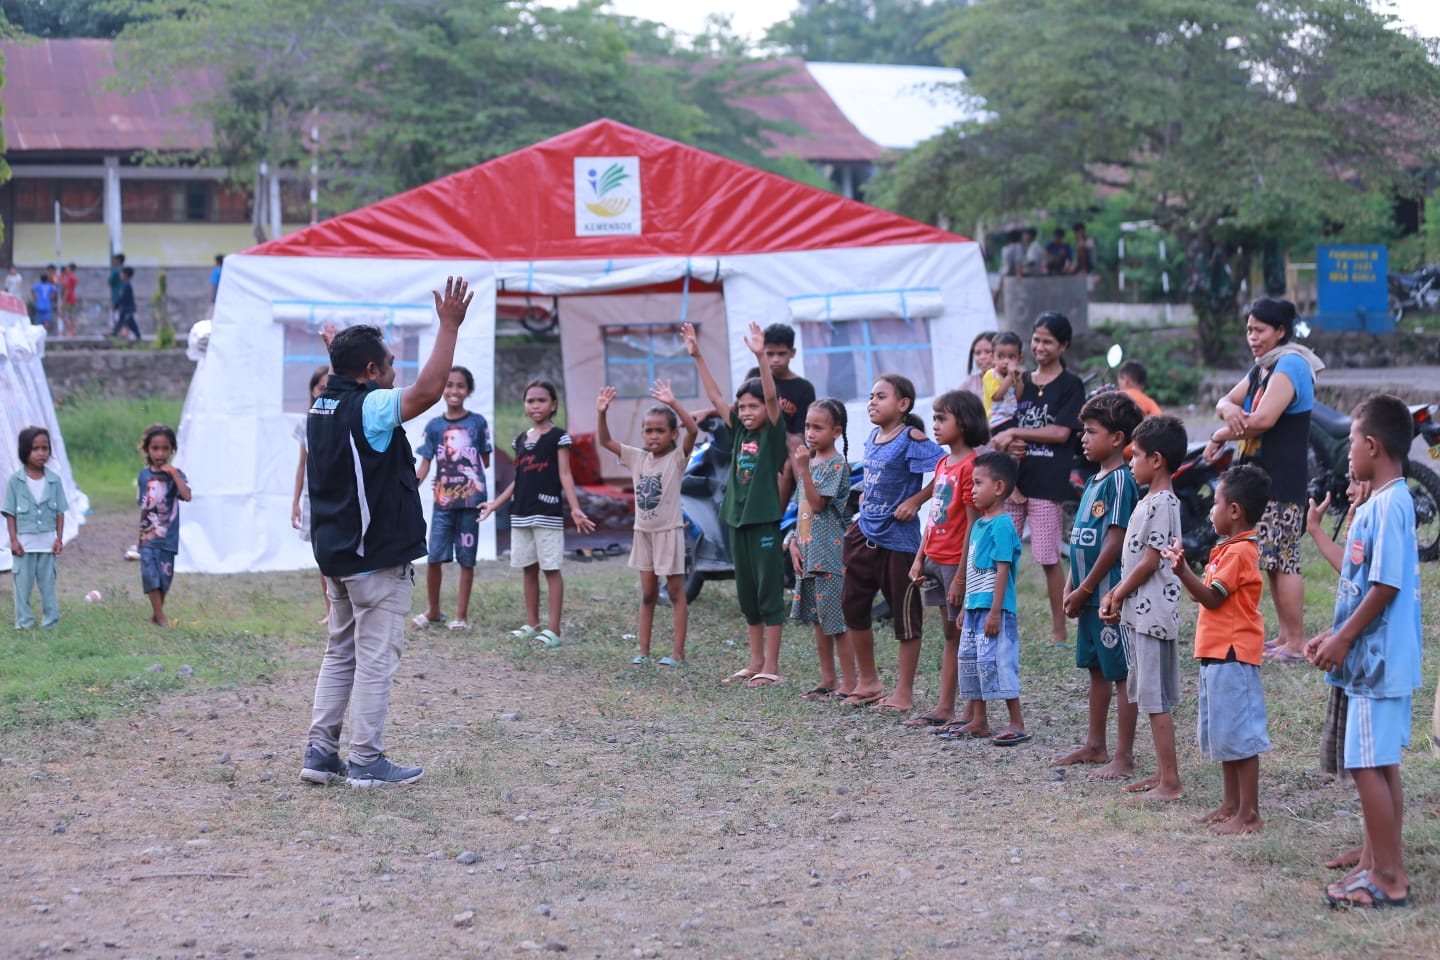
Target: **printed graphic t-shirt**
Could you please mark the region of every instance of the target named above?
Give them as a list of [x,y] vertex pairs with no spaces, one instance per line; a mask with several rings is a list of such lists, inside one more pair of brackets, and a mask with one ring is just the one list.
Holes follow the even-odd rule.
[[923,485],[923,477],[946,452],[926,435],[917,440],[912,435],[912,428],[906,427],[895,437],[883,443],[876,442],[880,432],[877,426],[866,441],[863,496],[857,522],[865,536],[880,546],[893,551],[915,554],[921,544],[918,517],[904,522],[895,517],[896,506],[919,493]]
[[[148,465],[139,471],[137,482],[138,493],[137,500],[141,513],[139,538],[142,544],[148,544],[173,553],[178,551],[179,519],[179,505],[178,488],[167,473],[152,471]],[[188,483],[188,479],[182,470],[179,476]]]
[[788,452],[784,417],[773,423],[763,422],[758,430],[749,430],[743,427],[737,413],[732,408],[730,422],[734,445],[729,479],[722,504],[721,516],[726,524],[733,527],[778,522],[782,514],[778,478]]
[[973,452],[952,466],[948,465],[949,456],[942,457],[935,465],[933,479],[934,484],[929,519],[929,535],[925,542],[925,555],[937,563],[955,566],[965,561],[964,550],[965,540],[969,527],[967,507],[974,507],[972,479],[975,456]]
[[1075,447],[1075,431],[1080,430],[1079,413],[1084,401],[1084,386],[1079,376],[1063,370],[1055,379],[1043,386],[1036,385],[1028,372],[1023,378],[1023,386],[1016,413],[1017,426],[1022,429],[1037,429],[1056,425],[1070,428],[1073,432],[1068,440],[1059,444],[1029,443],[1027,455],[1019,462],[1017,487],[1023,495],[1062,503],[1070,497],[1069,479]]
[[511,504],[511,527],[542,527],[556,529],[564,529],[562,502],[563,489],[559,471],[559,449],[572,446],[572,439],[566,431],[552,424],[551,428],[534,440],[530,440],[528,431],[518,435],[513,444],[515,456],[515,478]]
[[635,498],[635,515],[634,530],[642,532],[657,532],[676,528],[682,525],[680,489],[688,459],[678,444],[666,453],[657,456],[646,450],[621,443],[618,461],[632,472]]
[[417,456],[434,461],[435,469],[433,488],[436,509],[477,509],[487,500],[485,476],[482,455],[491,452],[488,423],[480,414],[468,411],[460,418],[452,420],[444,416],[435,417],[426,425],[423,442],[416,452]]
[[[1105,474],[1092,477],[1084,490],[1075,516],[1070,543],[1070,586],[1077,586],[1088,576],[1102,549],[1105,537],[1111,527],[1127,528],[1138,497],[1138,488],[1128,467],[1122,466]],[[1111,566],[1086,602],[1086,607],[1098,607],[1104,594],[1118,585],[1121,577],[1121,563],[1115,562]]]
[[843,540],[845,528],[845,509],[851,486],[849,466],[844,457],[838,454],[825,461],[811,461],[809,468],[817,492],[829,501],[818,514],[812,514],[808,507],[803,482],[796,482],[794,496],[798,509],[795,535],[801,551],[802,576],[817,573],[838,573],[842,571]]
[[[1160,639],[1177,640],[1179,636],[1179,607],[1181,584],[1172,567],[1162,560],[1157,572],[1141,584],[1134,593],[1122,599],[1121,624],[1139,633]],[[1130,517],[1121,557],[1122,572],[1125,576],[1140,563],[1148,549],[1163,550],[1181,535],[1180,504],[1172,490],[1155,491],[1140,500]]]

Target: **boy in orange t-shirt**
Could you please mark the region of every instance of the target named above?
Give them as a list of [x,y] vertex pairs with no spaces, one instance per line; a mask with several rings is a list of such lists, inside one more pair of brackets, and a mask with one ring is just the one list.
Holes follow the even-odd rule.
[[1263,826],[1258,807],[1259,754],[1270,750],[1260,670],[1265,628],[1260,610],[1262,585],[1254,527],[1266,507],[1271,482],[1264,470],[1250,463],[1225,471],[1218,485],[1210,518],[1221,541],[1212,549],[1203,580],[1188,567],[1178,539],[1164,553],[1191,597],[1201,605],[1195,633],[1195,658],[1200,660],[1198,736],[1202,754],[1223,764],[1223,796],[1221,806],[1197,819],[1217,834],[1257,833]]

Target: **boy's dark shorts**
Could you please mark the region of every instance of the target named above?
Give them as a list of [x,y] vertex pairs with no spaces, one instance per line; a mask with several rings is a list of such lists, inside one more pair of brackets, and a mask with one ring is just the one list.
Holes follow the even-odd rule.
[[147,594],[158,589],[163,597],[168,594],[173,578],[175,553],[149,543],[142,543],[139,548],[142,583],[142,591]]
[[1078,617],[1075,659],[1076,666],[1081,669],[1099,668],[1105,680],[1113,682],[1121,682],[1128,679],[1128,671],[1119,627],[1101,623],[1098,606],[1087,606]]
[[437,509],[433,511],[429,531],[427,563],[444,563],[455,559],[462,567],[475,567],[477,558],[479,513],[478,508],[462,509]]

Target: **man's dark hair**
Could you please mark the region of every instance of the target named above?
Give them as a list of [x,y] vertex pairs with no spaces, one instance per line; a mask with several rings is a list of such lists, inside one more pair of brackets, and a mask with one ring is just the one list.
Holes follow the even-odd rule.
[[1248,463],[1229,468],[1220,478],[1220,485],[1227,500],[1240,505],[1248,526],[1258,523],[1269,501],[1271,482],[1268,473],[1256,464]]
[[1414,425],[1412,415],[1403,400],[1390,394],[1377,394],[1369,396],[1354,408],[1352,419],[1359,424],[1362,434],[1376,439],[1388,457],[1403,463],[1407,459],[1414,433]]
[[768,325],[763,332],[763,342],[766,346],[772,344],[782,346],[788,349],[794,349],[795,333],[793,328],[787,324],[778,322]]
[[1072,224],[1072,231],[1079,231],[1083,232],[1087,229],[1084,222],[1076,222]]
[[112,256],[112,264],[117,265],[124,265],[126,258],[123,253],[117,253]]
[[340,331],[333,339],[330,346],[331,367],[336,375],[353,379],[363,374],[369,363],[373,362],[378,366],[382,366],[388,353],[382,331],[374,325],[355,325]]
[[1167,473],[1173,473],[1184,459],[1188,445],[1188,436],[1185,426],[1179,418],[1168,415],[1160,415],[1146,418],[1135,430],[1131,438],[1134,448],[1146,454],[1160,454]]
[[1122,364],[1117,371],[1117,375],[1127,377],[1135,383],[1142,389],[1148,385],[1148,371],[1141,361],[1129,360]]
[[998,451],[991,451],[978,456],[973,463],[972,470],[986,469],[994,479],[1001,481],[1004,487],[1004,495],[1008,497],[1015,487],[1018,476],[1018,467],[1015,460],[1008,455]]
[[1079,417],[1081,421],[1092,420],[1098,423],[1107,431],[1121,433],[1127,443],[1131,440],[1136,429],[1144,419],[1144,415],[1134,400],[1121,391],[1109,390],[1087,400],[1080,412]]
[[126,266],[121,271],[122,278],[128,280],[133,278],[135,272],[133,267]]

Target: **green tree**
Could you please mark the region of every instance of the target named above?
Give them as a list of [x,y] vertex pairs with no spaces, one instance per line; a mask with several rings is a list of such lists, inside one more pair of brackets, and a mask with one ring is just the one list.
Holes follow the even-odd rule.
[[0,0],[0,19],[6,20],[22,34],[42,38],[114,38],[129,20],[128,16],[108,3],[95,0]]
[[1051,207],[1082,207],[1101,189],[1124,189],[1134,200],[1134,214],[1179,237],[1190,252],[1190,290],[1199,313],[1202,351],[1212,363],[1235,344],[1237,277],[1249,274],[1249,256],[1266,238],[1356,232],[1373,236],[1387,197],[1418,195],[1422,173],[1440,161],[1440,54],[1435,43],[1394,29],[1393,19],[1362,0],[1137,0],[1108,4],[1067,0],[985,0],[948,14],[939,34],[946,62],[966,64],[968,92],[983,101],[985,119],[948,131],[909,154],[872,189],[872,198],[914,216],[964,223]]
[[203,67],[224,75],[223,93],[201,110],[215,128],[217,145],[207,162],[250,171],[263,159],[284,168],[309,167],[305,133],[313,122],[324,128],[321,162],[329,205],[340,212],[433,180],[604,116],[745,160],[777,166],[760,152],[766,127],[750,112],[733,107],[729,100],[773,80],[772,73],[745,68],[731,53],[734,44],[722,28],[704,36],[695,48],[683,48],[658,24],[606,14],[599,0],[560,10],[529,0],[447,2],[441,0],[196,0],[179,9],[168,0],[125,0],[138,20],[121,34],[126,82],[134,86],[173,81]]
[[769,27],[764,38],[767,42],[806,60],[940,66],[937,42],[931,36],[946,14],[966,5],[966,0],[801,0],[799,7],[788,18]]

